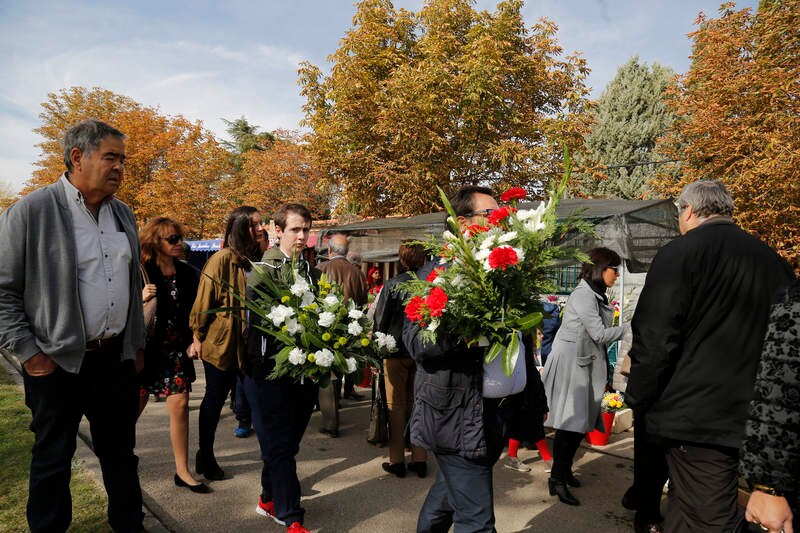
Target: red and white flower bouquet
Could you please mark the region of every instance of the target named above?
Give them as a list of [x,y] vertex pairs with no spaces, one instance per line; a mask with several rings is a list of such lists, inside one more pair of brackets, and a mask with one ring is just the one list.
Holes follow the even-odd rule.
[[429,251],[440,258],[440,268],[436,268],[426,280],[412,279],[401,287],[410,294],[405,310],[408,318],[420,326],[423,342],[434,342],[443,332],[470,345],[488,346],[486,362],[490,363],[501,355],[503,372],[510,376],[519,353],[519,332],[527,332],[539,325],[542,319],[541,295],[551,293],[554,289],[545,272],[557,262],[569,259],[579,263],[587,257],[577,250],[561,248],[556,244],[568,233],[574,231],[590,231],[589,224],[572,217],[562,222],[557,221],[556,208],[564,190],[569,172],[551,194],[548,202],[542,202],[534,209],[520,209],[518,203],[526,197],[525,189],[516,187],[508,190],[499,197],[507,204],[487,215],[485,225],[474,225],[462,231],[452,208],[441,188],[440,195],[449,214],[448,223],[450,230],[444,232],[441,240],[433,239],[425,244]]

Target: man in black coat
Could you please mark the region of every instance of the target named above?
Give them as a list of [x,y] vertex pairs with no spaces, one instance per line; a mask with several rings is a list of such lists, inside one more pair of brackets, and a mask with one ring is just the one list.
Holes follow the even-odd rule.
[[703,180],[685,186],[677,202],[681,236],[662,248],[653,261],[633,319],[633,341],[627,398],[630,405],[646,417],[647,432],[664,438],[672,487],[664,530],[672,532],[731,531],[739,517],[736,503],[738,451],[741,445],[770,307],[779,290],[794,278],[789,265],[762,241],[740,229],[732,220],[733,200],[721,182]]

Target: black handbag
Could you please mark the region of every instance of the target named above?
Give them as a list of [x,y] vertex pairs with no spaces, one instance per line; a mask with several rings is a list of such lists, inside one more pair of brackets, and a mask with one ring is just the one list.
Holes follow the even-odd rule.
[[373,374],[372,383],[372,401],[370,411],[370,421],[367,441],[381,448],[389,442],[388,407],[385,400],[385,387],[383,379],[383,371]]

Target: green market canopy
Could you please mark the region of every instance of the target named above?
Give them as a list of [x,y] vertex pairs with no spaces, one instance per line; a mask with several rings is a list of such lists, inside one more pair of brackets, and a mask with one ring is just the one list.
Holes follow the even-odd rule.
[[[585,234],[568,236],[563,243],[586,250],[599,246],[604,246],[616,251],[624,260],[628,271],[633,273],[646,272],[653,258],[660,247],[679,235],[676,208],[671,200],[572,199],[563,199],[557,210],[559,218],[566,218],[571,215],[592,221],[597,236]],[[444,231],[446,217],[443,211],[415,216],[373,219],[329,228],[320,237],[318,247],[323,242],[325,233],[346,232],[351,236],[350,250],[360,254],[364,262],[397,262],[397,251],[401,242],[406,239],[426,240],[430,235],[439,236]],[[520,208],[534,208],[538,203],[522,203]]]

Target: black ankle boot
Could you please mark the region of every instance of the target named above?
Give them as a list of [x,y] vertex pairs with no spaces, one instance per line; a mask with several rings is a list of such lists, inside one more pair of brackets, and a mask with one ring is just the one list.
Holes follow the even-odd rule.
[[383,470],[396,476],[399,478],[404,478],[406,474],[406,467],[404,462],[397,463],[393,464],[389,462],[383,462],[382,465]]
[[579,506],[580,504],[579,500],[572,495],[564,482],[551,477],[548,479],[549,495],[557,495],[560,501],[566,504],[574,506]]
[[577,488],[582,486],[581,482],[573,475],[575,474],[570,473],[567,478],[566,480],[566,484],[570,487],[572,487]]
[[196,472],[209,480],[220,480],[224,479],[224,472],[219,466],[214,456],[213,455],[205,454],[202,450],[198,450],[196,456]]

